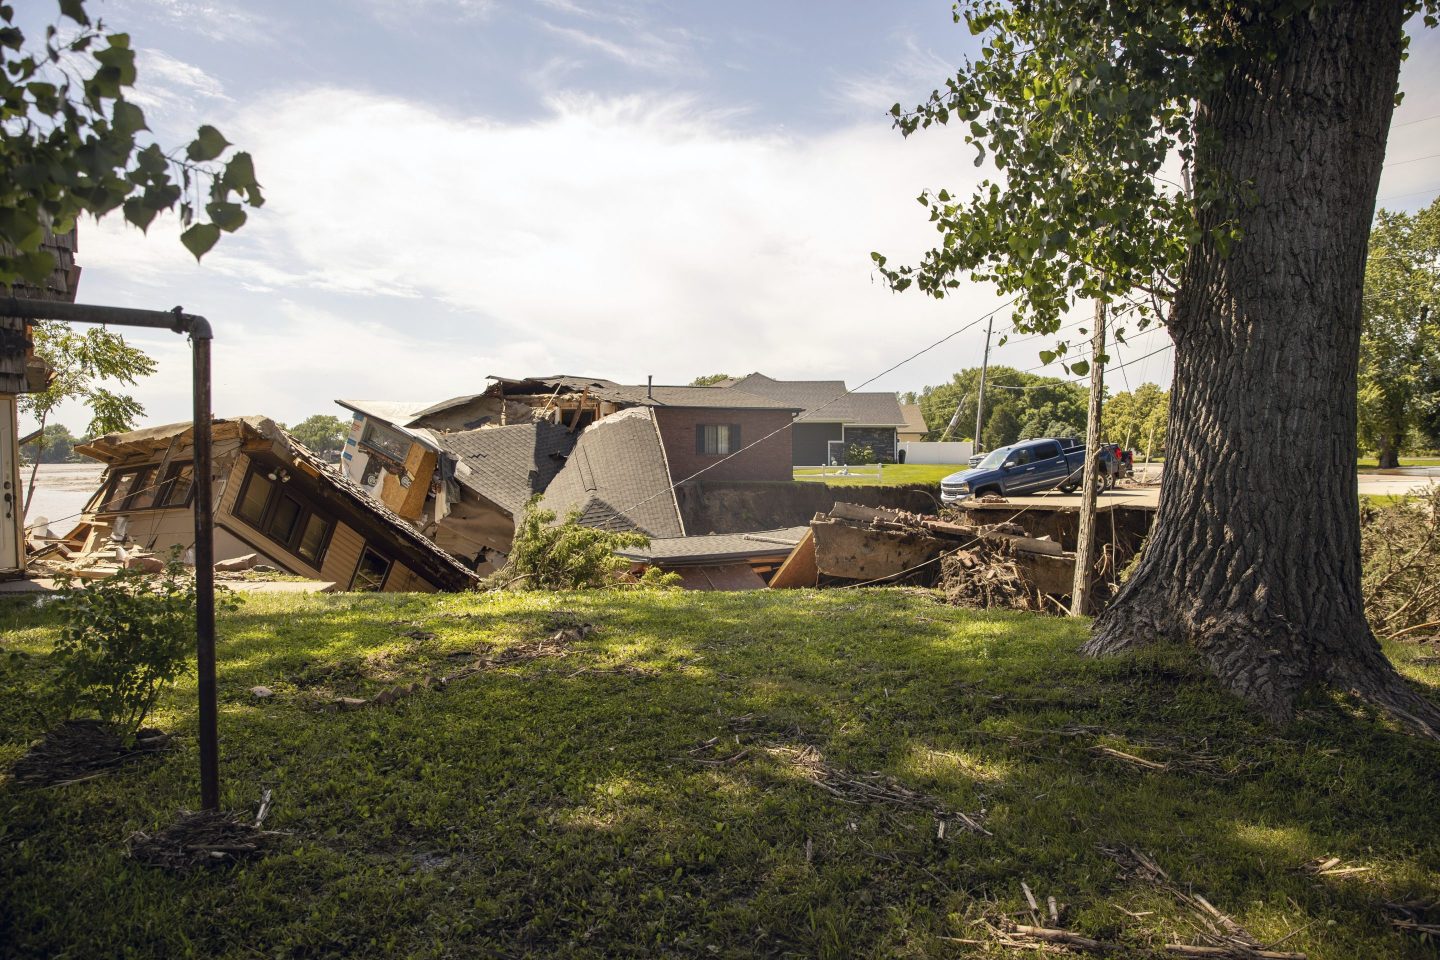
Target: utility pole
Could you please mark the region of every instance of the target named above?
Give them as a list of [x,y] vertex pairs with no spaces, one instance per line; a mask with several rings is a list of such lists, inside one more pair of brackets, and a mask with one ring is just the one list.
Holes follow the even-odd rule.
[[1076,551],[1076,561],[1072,593],[1071,616],[1084,616],[1090,604],[1096,525],[1096,500],[1098,495],[1103,384],[1103,358],[1105,351],[1106,308],[1104,301],[1096,301],[1090,370],[1091,377],[1088,409],[1082,495]]
[[[983,416],[985,385],[993,323],[993,315],[987,322],[987,329],[986,340],[979,383],[975,437],[972,454],[980,452],[980,432]],[[959,417],[965,398],[961,397],[951,418],[941,438],[941,442],[948,440],[958,424]]]
[[988,362],[993,324],[993,316],[987,323],[987,330],[985,346],[978,388],[976,424],[972,454],[982,452],[981,432],[983,421],[986,379],[988,368]]

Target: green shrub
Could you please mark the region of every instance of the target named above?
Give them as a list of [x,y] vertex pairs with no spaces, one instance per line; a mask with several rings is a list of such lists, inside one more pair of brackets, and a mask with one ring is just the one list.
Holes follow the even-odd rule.
[[519,589],[565,590],[618,585],[630,566],[630,561],[615,555],[614,550],[624,547],[649,545],[649,537],[635,532],[613,532],[580,525],[578,511],[573,511],[560,523],[555,523],[556,512],[539,507],[539,495],[531,498],[516,529],[508,564],[494,576],[498,586]]
[[878,462],[876,454],[871,446],[863,444],[853,443],[848,446],[846,458],[847,465],[866,465],[873,464]]
[[173,560],[163,574],[153,577],[125,569],[110,577],[77,585],[72,579],[61,579],[53,604],[61,619],[60,635],[51,656],[56,666],[46,700],[48,706],[66,720],[82,712],[92,712],[128,740],[140,728],[164,688],[188,670],[195,646],[195,583],[189,571]]
[[680,588],[682,581],[681,574],[671,571],[664,571],[658,567],[648,567],[635,581],[634,586],[639,589],[646,589],[663,590]]

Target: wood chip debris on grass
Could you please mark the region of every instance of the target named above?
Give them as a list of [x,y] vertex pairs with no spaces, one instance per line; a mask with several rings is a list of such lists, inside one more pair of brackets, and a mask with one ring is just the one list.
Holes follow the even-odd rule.
[[1433,898],[1396,902],[1385,902],[1383,906],[1391,925],[1396,929],[1440,939],[1440,898]]
[[[709,738],[688,749],[685,760],[705,766],[729,767],[759,752],[781,761],[800,771],[804,778],[842,802],[858,805],[875,805],[926,812],[936,817],[936,839],[944,840],[952,827],[976,834],[992,835],[982,824],[983,812],[975,815],[949,810],[939,799],[905,785],[895,778],[877,771],[865,774],[855,773],[827,764],[818,746],[804,742],[805,734],[793,725],[777,731],[764,717],[748,714],[727,720],[729,735]],[[790,742],[759,738],[761,734],[787,737]]]
[[1112,847],[1100,846],[1099,850],[1118,864],[1124,877],[1150,884],[1168,893],[1181,905],[1187,907],[1197,928],[1200,944],[1166,944],[1164,950],[1169,954],[1199,957],[1224,957],[1236,960],[1305,960],[1305,954],[1275,950],[1262,943],[1231,917],[1221,911],[1199,894],[1182,889],[1154,859],[1136,848],[1126,845]]
[[987,936],[983,938],[944,937],[945,941],[978,946],[996,946],[1008,949],[1048,953],[1135,956],[1159,956],[1201,958],[1216,958],[1220,960],[1307,960],[1307,954],[1261,948],[1241,949],[1230,947],[1173,943],[1149,949],[1128,943],[1098,940],[1066,929],[1023,924],[1007,921],[980,921]]
[[263,830],[263,823],[270,810],[272,794],[267,788],[263,795],[256,816],[252,819],[236,814],[219,811],[183,811],[175,822],[152,834],[140,830],[130,837],[127,845],[130,857],[144,864],[180,871],[228,865],[260,856],[275,847],[279,832]]
[[943,821],[953,820],[966,831],[987,835],[991,834],[975,818],[962,812],[950,811],[936,798],[908,787],[894,778],[878,771],[865,774],[854,773],[828,764],[817,747],[808,744],[799,747],[784,745],[771,745],[764,748],[767,754],[789,764],[801,772],[803,777],[843,802],[859,805],[874,804],[928,812]]
[[1301,865],[1300,870],[1305,873],[1315,876],[1342,876],[1372,872],[1373,868],[1368,866],[1345,865],[1339,857],[1317,857]]
[[[1166,943],[1153,947],[1132,943],[1098,939],[1064,928],[1060,922],[1065,907],[1058,907],[1053,895],[1044,900],[1049,922],[1045,925],[1039,900],[1025,881],[1019,883],[1028,908],[1029,925],[1007,918],[988,917],[974,922],[984,932],[984,937],[943,937],[947,941],[969,945],[1039,953],[1206,958],[1226,958],[1230,960],[1307,960],[1305,953],[1276,950],[1283,940],[1267,945],[1259,944],[1245,930],[1199,895],[1186,894],[1178,890],[1152,858],[1131,847],[1101,850],[1121,862],[1129,876],[1157,884],[1180,898],[1182,902],[1196,910],[1214,933],[1210,943]],[[1121,907],[1122,912],[1137,918],[1148,914],[1136,914]]]
[[147,728],[138,731],[132,744],[127,746],[113,727],[95,719],[71,719],[33,743],[11,769],[15,783],[30,786],[61,786],[101,776],[122,764],[160,753],[170,745],[170,737],[160,731]]

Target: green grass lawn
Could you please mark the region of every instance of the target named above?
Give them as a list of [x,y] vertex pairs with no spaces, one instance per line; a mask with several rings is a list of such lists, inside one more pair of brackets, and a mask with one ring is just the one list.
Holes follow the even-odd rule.
[[[1399,464],[1403,467],[1435,467],[1440,466],[1440,458],[1426,457],[1415,458],[1411,457],[1399,457]],[[1357,460],[1357,468],[1360,473],[1374,472],[1378,470],[1378,460],[1373,458]]]
[[[967,469],[965,465],[885,464],[882,467],[882,478],[878,481],[871,475],[852,477],[822,476],[818,467],[797,467],[794,471],[794,480],[823,482],[832,485],[887,485],[924,484],[938,487],[943,478],[960,470]],[[864,467],[859,469],[869,472],[874,467]]]
[[[1137,946],[1193,940],[1200,923],[1172,894],[1124,871],[1100,849],[1132,845],[1261,939],[1321,959],[1434,957],[1434,946],[1388,926],[1381,902],[1433,896],[1440,887],[1440,748],[1402,735],[1346,701],[1317,696],[1282,730],[1258,723],[1172,651],[1137,660],[1087,661],[1075,656],[1083,625],[1034,615],[956,611],[915,591],[827,591],[773,593],[251,597],[221,620],[220,675],[223,805],[252,811],[263,788],[275,791],[268,827],[286,832],[280,852],[250,864],[179,876],[137,864],[123,852],[130,833],[159,828],[196,803],[193,683],[166,697],[155,723],[180,735],[175,751],[88,782],[37,790],[0,779],[0,952],[5,957],[959,957],[977,954],[951,939],[984,936],[976,921],[1024,911],[1021,883],[1057,900],[1067,927]],[[468,651],[491,651],[548,634],[564,610],[599,628],[567,655],[513,663],[388,705],[335,714],[305,708],[311,697],[366,694],[427,672],[452,672]],[[56,629],[50,614],[28,602],[0,603],[0,651],[29,654],[0,686],[0,770],[42,731],[26,707]],[[879,772],[923,797],[913,809],[835,795],[823,786]],[[1395,648],[1405,672],[1440,693],[1440,670],[1410,663],[1419,648]],[[950,816],[943,840],[929,806],[976,817],[991,835],[968,833]],[[1366,871],[1311,877],[1299,868],[1318,856]],[[1102,746],[1164,765],[1155,770],[1097,751]],[[247,689],[268,684],[277,696],[257,702]]]

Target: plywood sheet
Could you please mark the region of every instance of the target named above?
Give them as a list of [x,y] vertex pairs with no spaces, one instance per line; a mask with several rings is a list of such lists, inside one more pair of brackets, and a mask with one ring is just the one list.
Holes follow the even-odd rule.
[[771,579],[769,585],[773,589],[788,589],[817,586],[819,572],[816,563],[816,550],[813,530],[807,530],[804,536]]
[[763,579],[747,564],[725,564],[679,568],[674,571],[681,576],[683,588],[695,590],[713,590],[734,591],[764,589],[766,585]]

